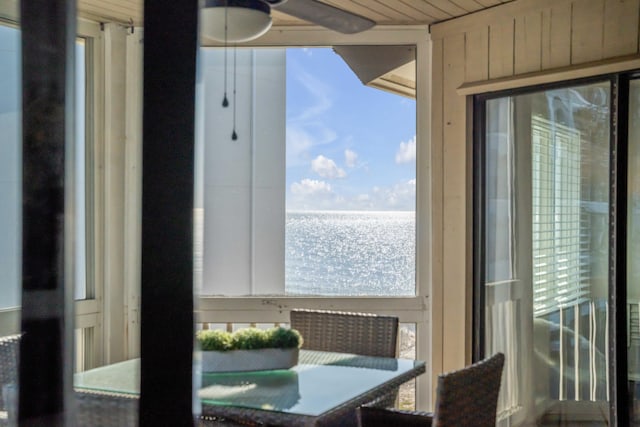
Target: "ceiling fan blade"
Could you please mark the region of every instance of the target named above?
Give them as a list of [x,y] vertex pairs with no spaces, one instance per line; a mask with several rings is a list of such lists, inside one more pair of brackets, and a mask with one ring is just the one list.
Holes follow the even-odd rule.
[[364,31],[374,26],[375,22],[367,18],[351,13],[330,5],[314,0],[287,0],[281,3],[271,5],[281,12],[345,34],[351,34]]

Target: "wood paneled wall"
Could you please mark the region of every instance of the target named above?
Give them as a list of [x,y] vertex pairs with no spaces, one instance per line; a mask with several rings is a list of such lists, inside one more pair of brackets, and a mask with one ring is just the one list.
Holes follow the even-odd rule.
[[482,91],[483,83],[508,79],[512,88],[532,83],[531,75],[546,74],[549,81],[572,78],[576,69],[575,77],[596,73],[600,64],[620,61],[625,67],[638,65],[638,48],[640,0],[520,0],[432,26],[432,121],[431,140],[433,239],[433,351],[433,379],[440,372],[458,368],[470,362],[471,355],[472,247],[472,165],[471,156],[472,142],[468,132],[471,121],[465,96],[460,94],[460,87],[476,83],[476,91]]

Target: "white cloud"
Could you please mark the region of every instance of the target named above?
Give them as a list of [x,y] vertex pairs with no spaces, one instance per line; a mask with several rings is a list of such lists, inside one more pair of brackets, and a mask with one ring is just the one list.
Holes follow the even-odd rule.
[[325,181],[310,179],[304,179],[294,183],[290,187],[290,192],[287,199],[287,208],[294,210],[357,210],[380,211],[415,211],[416,179],[400,182],[390,186],[373,186],[370,191],[350,194],[343,193],[340,187],[334,187]]
[[349,149],[346,149],[344,153],[345,157],[345,163],[348,167],[352,168],[356,166],[358,155],[357,153]]
[[287,209],[298,210],[320,210],[333,209],[344,204],[341,198],[335,194],[330,184],[322,180],[306,179],[302,179],[301,181],[293,183],[290,187],[290,193],[287,199]]
[[416,158],[416,135],[412,139],[406,142],[401,142],[399,147],[396,153],[395,160],[396,164],[415,162]]
[[378,210],[415,210],[416,186],[416,182],[415,178],[410,180],[398,183],[391,187],[375,187],[372,189],[371,200],[371,205],[376,207],[374,208]]
[[318,155],[311,163],[312,170],[320,176],[324,178],[332,179],[339,178],[343,178],[347,175],[344,170],[338,167],[334,161],[322,155]]
[[291,186],[291,190],[292,194],[296,195],[305,196],[323,194],[329,194],[332,192],[331,185],[323,181],[317,180],[307,179],[303,179],[302,181],[293,183]]

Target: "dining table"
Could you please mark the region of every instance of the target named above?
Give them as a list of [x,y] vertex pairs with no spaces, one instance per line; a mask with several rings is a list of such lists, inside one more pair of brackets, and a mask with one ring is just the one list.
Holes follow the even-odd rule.
[[[194,409],[202,416],[214,419],[228,419],[241,422],[288,426],[310,426],[339,424],[341,419],[362,405],[382,397],[406,382],[424,373],[426,369],[423,361],[408,359],[364,356],[353,354],[306,350],[300,349],[298,364],[288,369],[234,372],[200,372],[197,357],[194,363],[194,383],[198,398]],[[116,398],[128,397],[134,400],[139,396],[140,359],[132,359],[77,373],[74,377],[74,386],[77,392]]]

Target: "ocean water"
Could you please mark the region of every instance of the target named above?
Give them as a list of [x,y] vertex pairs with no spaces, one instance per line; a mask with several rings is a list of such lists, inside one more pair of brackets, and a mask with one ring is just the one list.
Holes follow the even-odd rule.
[[415,294],[415,212],[318,211],[310,212],[288,212],[286,223],[285,281],[287,295],[377,296],[406,296]]

